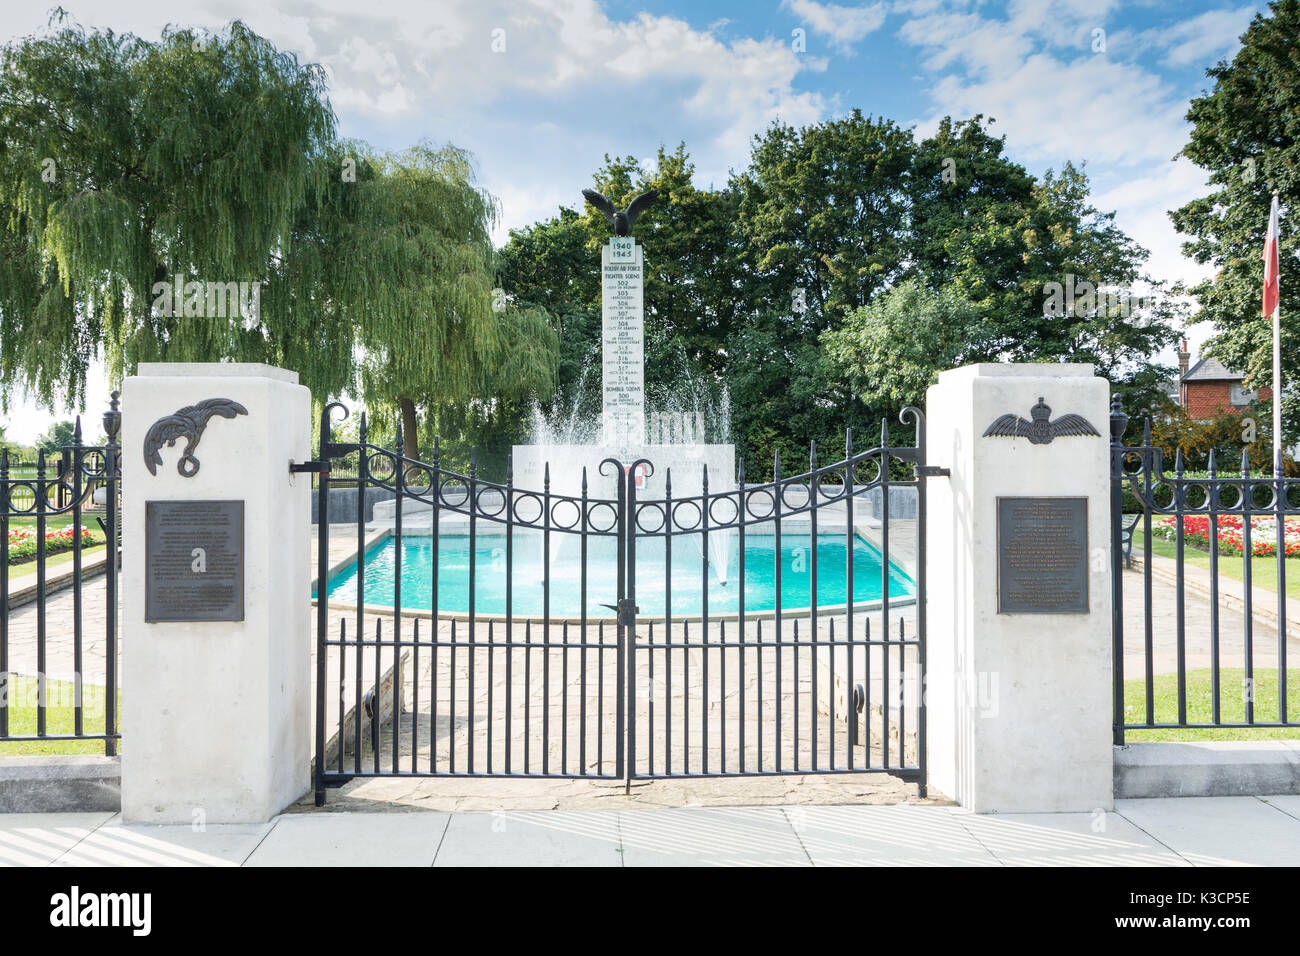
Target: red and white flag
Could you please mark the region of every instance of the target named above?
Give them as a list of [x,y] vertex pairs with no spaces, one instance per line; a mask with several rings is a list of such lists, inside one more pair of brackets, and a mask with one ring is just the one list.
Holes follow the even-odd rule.
[[1264,253],[1263,315],[1270,317],[1278,308],[1279,295],[1279,208],[1278,195],[1273,195]]
[[1280,477],[1283,473],[1283,455],[1285,447],[1282,434],[1281,398],[1282,394],[1279,289],[1279,206],[1278,193],[1273,194],[1264,254],[1263,314],[1272,317],[1273,373],[1273,444],[1274,474]]

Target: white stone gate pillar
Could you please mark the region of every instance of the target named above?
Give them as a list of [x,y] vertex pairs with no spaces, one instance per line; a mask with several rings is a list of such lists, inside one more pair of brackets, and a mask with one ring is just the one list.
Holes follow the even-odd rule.
[[928,462],[951,469],[951,478],[930,480],[927,543],[929,605],[927,693],[930,780],[934,787],[978,812],[1083,811],[1113,806],[1108,383],[1088,365],[980,364],[943,372],[927,396]]
[[289,463],[310,458],[311,395],[293,373],[266,365],[215,363],[211,364],[144,364],[123,386],[122,470],[123,474],[122,667],[123,706],[122,811],[127,823],[264,822],[308,790],[311,734],[310,685],[310,476],[290,474]]

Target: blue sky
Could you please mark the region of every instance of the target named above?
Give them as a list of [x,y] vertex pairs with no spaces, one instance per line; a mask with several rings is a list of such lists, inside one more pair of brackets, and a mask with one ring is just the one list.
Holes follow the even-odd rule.
[[[237,17],[280,46],[325,66],[342,133],[393,150],[425,138],[469,148],[478,158],[481,182],[502,201],[498,234],[554,213],[560,203],[574,206],[606,152],[650,158],[658,146],[687,142],[700,184],[719,183],[747,161],[750,138],[777,118],[799,126],[859,109],[928,132],[942,116],[992,115],[1011,155],[1036,175],[1067,160],[1086,162],[1098,208],[1116,211],[1120,225],[1152,252],[1148,271],[1164,279],[1196,279],[1203,270],[1182,256],[1166,211],[1205,191],[1205,174],[1175,155],[1187,140],[1187,102],[1208,86],[1205,68],[1236,51],[1239,36],[1263,3],[1161,1],[1118,3],[1102,0],[921,0],[857,4],[791,0],[768,2],[633,2],[629,0],[443,0],[409,3],[353,0],[125,0],[62,0],[63,7],[87,27],[108,27],[155,39],[164,23],[217,28]],[[7,41],[43,28],[48,12],[44,5],[0,0],[0,39]],[[48,425],[49,413],[21,404],[4,420],[14,438],[28,440]],[[102,380],[91,382],[91,410],[97,416]],[[1193,343],[1207,333],[1193,328]]]

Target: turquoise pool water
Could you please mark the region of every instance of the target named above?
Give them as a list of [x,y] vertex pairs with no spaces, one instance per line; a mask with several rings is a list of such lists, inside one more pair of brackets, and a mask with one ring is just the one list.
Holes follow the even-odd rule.
[[[642,538],[637,541],[636,596],[642,615],[663,616],[666,595],[670,583],[673,615],[699,616],[702,602],[702,560],[696,536],[673,539],[671,583],[666,580],[665,541],[661,538]],[[516,534],[513,549],[513,614],[517,617],[542,616],[544,567],[541,538],[530,534]],[[475,548],[475,612],[485,614],[506,613],[505,537],[479,536]],[[556,617],[577,617],[581,612],[581,544],[577,538],[565,536],[552,544],[550,611]],[[438,541],[438,611],[468,612],[469,537],[444,534]],[[429,610],[432,606],[433,539],[428,536],[404,536],[401,545],[401,592],[403,608]],[[775,610],[775,536],[746,535],[745,603],[747,612]],[[810,535],[784,534],[781,541],[782,607],[799,608],[810,606],[812,560]],[[589,616],[612,616],[605,604],[616,603],[616,543],[614,538],[589,538],[586,609]],[[818,605],[839,605],[845,603],[846,545],[844,534],[821,534],[817,544]],[[364,604],[393,606],[397,547],[390,538],[373,547],[365,556]],[[708,593],[710,614],[735,613],[738,608],[738,540],[732,538],[729,555],[711,554]],[[878,601],[883,593],[880,552],[860,538],[853,539],[854,602]],[[332,600],[357,602],[357,577],[355,565],[330,580],[328,592]],[[892,563],[889,570],[890,599],[914,595],[914,582]],[[727,581],[718,577],[719,564],[726,567]]]

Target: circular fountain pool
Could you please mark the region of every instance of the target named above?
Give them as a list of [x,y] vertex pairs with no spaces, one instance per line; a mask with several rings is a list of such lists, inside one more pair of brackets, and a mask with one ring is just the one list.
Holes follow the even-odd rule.
[[[553,544],[548,590],[540,535],[516,533],[510,557],[510,613],[517,618],[577,618],[585,608],[588,617],[611,617],[617,595],[616,540],[611,537],[588,537],[584,581],[582,543],[577,537]],[[818,534],[815,563],[810,534],[783,534],[778,555],[775,535],[746,535],[744,553],[744,602],[747,615],[775,611],[779,568],[782,611],[810,607],[814,564],[818,607],[843,606],[847,592],[847,545],[844,534]],[[636,539],[636,600],[642,617],[663,617],[669,604],[674,618],[695,618],[704,613],[705,571],[697,536],[673,537],[670,556],[661,536]],[[507,614],[507,539],[501,535],[480,535],[474,544],[473,602],[476,615]],[[471,549],[468,535],[441,535],[437,543],[437,613],[462,615],[469,611]],[[426,535],[402,537],[400,548],[401,607],[405,610],[434,610],[434,539]],[[369,607],[393,607],[400,551],[391,537],[370,548],[364,559],[363,600]],[[741,570],[738,540],[733,537],[725,562],[711,555],[707,575],[708,615],[733,616],[739,611]],[[857,535],[852,541],[854,606],[879,605],[884,589],[880,552]],[[358,578],[355,563],[328,581],[330,603],[357,604]],[[887,573],[890,603],[914,597],[915,585],[909,576],[891,562]],[[725,568],[726,580],[719,578],[717,567]]]

